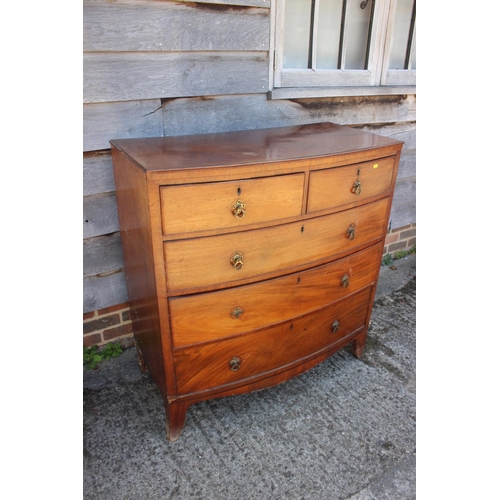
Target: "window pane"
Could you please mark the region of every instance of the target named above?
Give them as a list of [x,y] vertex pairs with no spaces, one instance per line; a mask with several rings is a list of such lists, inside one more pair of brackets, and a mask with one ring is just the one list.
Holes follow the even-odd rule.
[[361,8],[361,2],[355,0],[351,2],[346,29],[347,30],[346,45],[346,56],[345,69],[365,69],[367,50],[368,37],[370,28],[370,20],[373,0],[366,2],[366,8]]
[[338,67],[340,40],[342,8],[343,0],[320,0],[319,6],[318,21],[316,67],[319,69],[335,69]]
[[413,9],[414,0],[398,0],[396,10],[395,20],[391,46],[391,50],[389,62],[389,69],[405,69],[405,61],[407,52]]
[[311,12],[311,0],[286,0],[285,7],[284,44],[284,49],[283,68],[297,68],[306,69],[308,64],[310,32]]

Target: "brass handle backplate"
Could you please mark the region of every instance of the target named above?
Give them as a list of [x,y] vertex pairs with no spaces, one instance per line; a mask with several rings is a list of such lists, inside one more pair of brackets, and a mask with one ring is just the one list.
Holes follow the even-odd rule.
[[242,269],[243,265],[243,253],[238,251],[231,256],[230,261],[231,264],[235,270],[239,270]]
[[331,328],[333,333],[335,333],[339,330],[340,324],[339,320],[336,320],[332,323]]
[[361,193],[361,182],[359,178],[358,178],[353,185],[351,189],[351,192],[356,195],[360,195]]
[[244,312],[243,308],[238,306],[231,310],[230,316],[234,319],[238,319]]
[[239,357],[235,356],[229,362],[230,369],[234,372],[238,371],[240,368],[241,359]]
[[350,285],[350,282],[349,277],[346,273],[342,278],[341,282],[343,287],[346,288]]
[[232,207],[232,214],[238,219],[239,219],[243,218],[246,212],[245,209],[246,209],[246,205],[247,204],[243,203],[239,198]]
[[351,240],[353,240],[355,236],[355,228],[354,224],[351,224],[347,230],[346,235],[347,238]]

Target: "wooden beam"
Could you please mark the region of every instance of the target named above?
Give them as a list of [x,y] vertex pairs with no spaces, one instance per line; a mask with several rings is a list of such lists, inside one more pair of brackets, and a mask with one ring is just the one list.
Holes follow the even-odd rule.
[[120,101],[225,94],[265,93],[268,88],[268,52],[231,53],[211,52],[155,53],[151,52],[139,53],[107,53],[94,52],[84,54],[83,72],[85,76],[83,85],[84,103]]

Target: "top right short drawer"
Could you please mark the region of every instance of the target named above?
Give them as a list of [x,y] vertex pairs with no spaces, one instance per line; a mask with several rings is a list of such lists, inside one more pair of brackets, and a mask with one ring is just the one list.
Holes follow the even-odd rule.
[[385,194],[389,196],[395,162],[395,157],[387,157],[376,160],[333,168],[311,171],[307,207],[307,213],[355,205]]

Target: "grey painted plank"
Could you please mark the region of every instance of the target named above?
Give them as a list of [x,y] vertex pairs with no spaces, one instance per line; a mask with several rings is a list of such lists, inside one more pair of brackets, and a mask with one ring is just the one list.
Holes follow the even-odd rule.
[[296,100],[268,100],[265,94],[256,95],[220,96],[207,98],[171,99],[163,101],[162,109],[164,117],[164,135],[178,135],[198,133],[209,133],[303,124],[322,121],[329,121],[343,125],[363,125],[375,122],[379,125],[372,131],[381,133],[386,123],[404,122],[391,130],[393,134],[406,134],[415,129],[415,122],[405,124],[413,101],[397,96],[350,98],[335,98]]
[[163,134],[163,122],[161,108],[161,101],[157,99],[136,101],[89,104],[83,104],[83,151],[91,151],[111,148],[108,140],[122,138],[149,137],[157,137]]
[[[203,2],[198,2],[204,4],[210,4],[215,6],[222,5],[232,5],[249,6],[269,8],[272,0],[203,0]],[[184,3],[191,3],[191,0],[177,0]],[[134,0],[127,0],[130,1],[136,1]]]
[[155,53],[93,53],[84,53],[83,77],[84,103],[151,99],[160,98],[217,95],[218,94],[241,94],[266,92],[269,74],[268,69],[267,52],[215,53],[211,52]]
[[[219,132],[290,125],[326,120],[342,124],[371,123],[374,119],[378,122],[403,122],[413,119],[413,100],[402,100],[387,104],[379,100],[370,104],[368,100],[346,101],[333,105],[328,101],[309,107],[299,105],[293,101],[268,101],[264,94],[253,95],[182,98],[165,100],[161,111],[160,100],[104,103],[84,105],[84,151],[109,149],[109,139]],[[415,144],[415,122],[410,122],[403,130],[403,123],[399,125],[402,135],[395,138],[409,141],[408,130],[414,134],[410,144]],[[381,130],[380,126],[371,128],[375,132]]]
[[[149,0],[148,3],[176,2],[188,5],[192,3],[197,3],[202,5],[206,5],[207,8],[213,7],[215,9],[231,5],[238,6],[253,7],[270,8],[270,0],[204,0],[200,2],[194,2],[191,0]],[[103,0],[83,0],[84,5],[101,4]],[[137,4],[139,0],[119,0],[123,4]],[[110,2],[112,1],[116,2],[117,0],[105,0]]]
[[400,160],[399,168],[398,173],[398,178],[415,177],[416,175],[416,150],[409,150],[403,149]]
[[[416,178],[414,175],[413,177],[399,178],[397,179],[393,202],[393,205],[396,206],[401,205],[406,203],[410,200],[414,200],[416,197]],[[415,220],[411,221],[415,223]]]
[[269,9],[241,7],[221,4],[213,5],[195,2],[184,3],[137,0],[132,2],[121,0],[111,2],[105,0],[85,1],[83,5],[83,51],[108,51],[112,52],[133,51],[264,51],[269,50],[270,30]]
[[83,276],[86,277],[106,274],[123,269],[124,267],[120,233],[116,232],[108,235],[85,239],[83,242]]
[[88,238],[113,233],[119,230],[119,225],[115,193],[106,193],[106,194],[87,196],[83,198],[83,237]]
[[128,298],[124,271],[117,271],[117,272],[102,276],[92,276],[83,279],[83,313],[99,310],[111,306],[128,302]]
[[282,112],[279,108],[287,106],[282,102],[277,104],[267,100],[266,94],[256,95],[218,96],[206,98],[187,98],[171,99],[164,101],[162,107],[164,118],[164,135],[169,136],[203,133],[214,133],[235,130],[246,130],[298,124],[306,122],[309,118],[299,116],[295,113]]
[[416,149],[416,123],[411,121],[406,123],[402,122],[396,123],[389,126],[386,124],[368,124],[363,127],[363,129],[374,133],[378,133],[397,140],[405,141],[404,149],[415,151]]
[[83,162],[83,195],[86,196],[115,191],[114,178],[110,151],[104,151],[106,152],[94,153],[88,155],[84,155]]
[[407,95],[414,98],[416,94],[416,86],[407,86],[403,85],[397,86],[368,86],[340,86],[334,87],[330,86],[324,87],[292,87],[274,88],[268,92],[269,99],[292,99],[315,98],[333,97],[356,96],[394,95]]
[[395,189],[391,214],[391,225],[392,229],[400,228],[416,222],[416,177],[409,177],[401,179],[398,178]]
[[307,112],[314,116],[324,116],[331,120],[343,125],[374,124],[384,124],[396,122],[407,122],[409,119],[409,110],[412,105],[412,99],[407,96],[401,95],[385,95],[383,96],[360,96],[308,99],[295,99],[287,101],[298,107],[302,108],[302,112]]
[[416,203],[414,199],[411,203],[405,202],[404,204],[398,205],[397,204],[392,207],[391,216],[391,228],[396,229],[407,227],[411,224],[416,224]]

